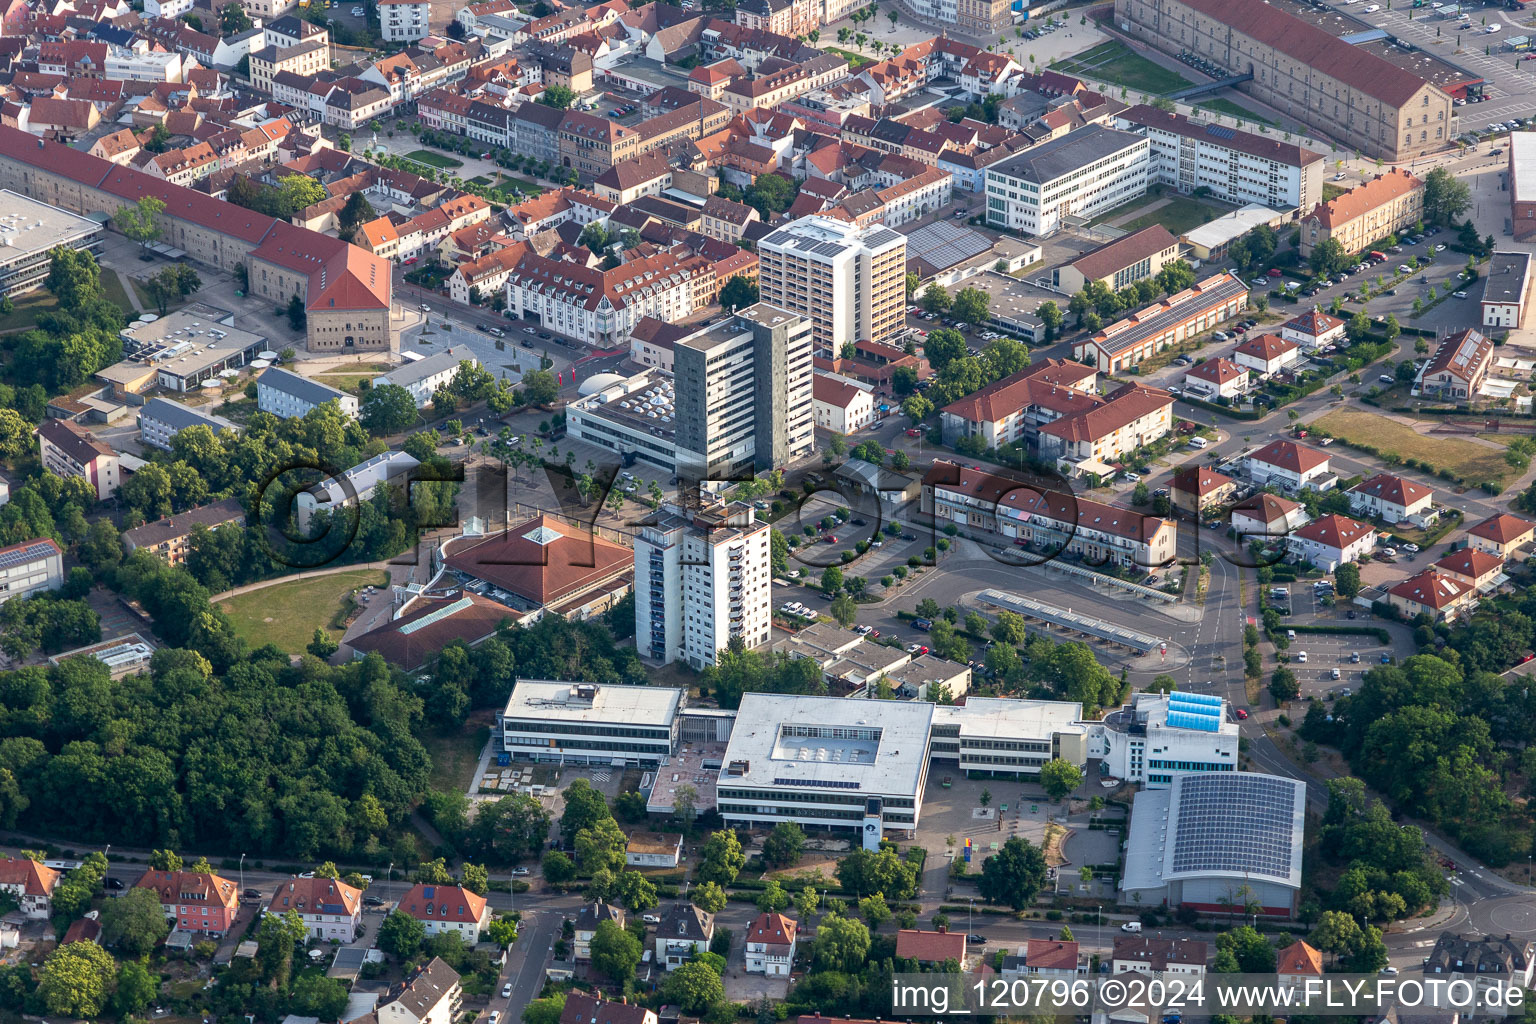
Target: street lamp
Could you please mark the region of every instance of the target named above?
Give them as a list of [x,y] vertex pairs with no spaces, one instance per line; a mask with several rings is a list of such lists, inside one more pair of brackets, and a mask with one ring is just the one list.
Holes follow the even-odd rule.
[[393,865],[391,861],[388,868],[385,892],[385,900],[388,901],[391,887],[392,885],[392,869]]
[[242,899],[244,896],[245,888],[243,880],[243,862],[247,854],[243,853],[242,852],[239,863],[240,883]]

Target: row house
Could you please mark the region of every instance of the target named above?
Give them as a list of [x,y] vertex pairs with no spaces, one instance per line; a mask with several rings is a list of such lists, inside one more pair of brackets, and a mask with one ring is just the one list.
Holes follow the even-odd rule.
[[468,113],[470,105],[476,101],[469,97],[444,88],[438,88],[420,97],[417,102],[417,116],[432,130],[462,135],[467,134]]
[[1031,483],[941,460],[935,463],[921,483],[920,509],[943,525],[953,524],[964,533],[979,539],[1029,548],[1055,555],[1067,554],[1080,557],[1091,564],[1109,563],[1126,567],[1153,567],[1168,564],[1175,555],[1177,525],[1172,521],[1054,491],[1042,490]]
[[397,214],[379,218],[361,226],[354,244],[385,258],[400,260],[419,256],[429,250],[434,250],[451,234],[465,227],[485,221],[490,218],[490,206],[486,201],[471,195],[457,195],[414,217],[404,219]]
[[953,175],[934,166],[901,182],[874,191],[882,206],[882,222],[888,227],[895,227],[918,219],[936,210],[950,202],[953,190]]
[[1078,414],[1059,418],[1039,428],[1039,452],[1042,457],[1052,458],[1091,473],[1103,473],[1111,462],[1129,454],[1167,435],[1172,426],[1173,396],[1166,391],[1137,384],[1128,384],[1112,393],[1099,405]]
[[513,226],[509,234],[515,240],[522,241],[569,221],[581,227],[594,221],[604,221],[616,207],[614,203],[590,192],[568,186],[526,200],[509,208],[507,212]]
[[177,931],[216,937],[224,935],[233,927],[239,910],[239,891],[235,883],[211,872],[149,869],[135,884],[135,888],[148,888],[156,893],[166,917]]
[[680,260],[668,251],[630,261],[614,269],[605,271],[528,254],[510,274],[506,284],[506,307],[514,318],[533,314],[542,323],[570,337],[599,348],[614,348],[623,343],[636,323],[646,315],[673,322],[691,315],[714,288],[716,277],[712,262],[699,256]]
[[348,78],[337,82],[326,96],[323,107],[323,118],[326,123],[344,131],[356,131],[375,118],[392,111],[394,105],[386,88],[354,78]]
[[249,54],[250,77],[253,89],[263,93],[271,93],[273,78],[280,72],[290,72],[301,77],[313,76],[330,67],[328,43],[315,39],[311,39],[289,46],[265,46]]
[[516,243],[511,246],[491,253],[480,258],[459,264],[447,281],[453,302],[463,304],[471,302],[471,290],[476,289],[479,296],[485,297],[504,287],[508,277],[520,261],[530,251],[526,243]]
[[1536,531],[1536,524],[1506,513],[1499,513],[1477,524],[1468,530],[1466,539],[1469,547],[1508,560],[1515,558],[1522,548],[1531,543]]
[[91,42],[83,40],[66,40],[40,43],[36,60],[38,71],[42,73],[64,75],[71,79],[88,78],[105,78],[108,55],[108,45],[103,42]]
[[1477,604],[1478,591],[1464,580],[1431,568],[1427,568],[1391,587],[1387,590],[1388,604],[1410,621],[1422,615],[1435,622],[1445,622],[1471,611]]
[[1097,396],[1097,370],[1082,364],[1049,357],[943,407],[939,415],[944,444],[954,446],[962,437],[979,437],[987,448],[1001,448],[1011,443],[1037,444],[1039,427],[1063,417],[1078,415],[1098,406],[1103,400]]
[[466,118],[466,134],[470,138],[494,147],[505,148],[509,144],[511,127],[511,111],[503,107],[475,100],[471,105]]
[[146,173],[178,185],[187,185],[208,175],[221,167],[221,161],[208,143],[202,142],[183,149],[172,149],[153,157],[142,167]]

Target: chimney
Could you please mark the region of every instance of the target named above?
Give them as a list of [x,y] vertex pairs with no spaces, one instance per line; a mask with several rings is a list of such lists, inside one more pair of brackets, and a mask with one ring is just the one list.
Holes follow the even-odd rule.
[[947,925],[939,925],[936,930],[941,934],[947,933]]

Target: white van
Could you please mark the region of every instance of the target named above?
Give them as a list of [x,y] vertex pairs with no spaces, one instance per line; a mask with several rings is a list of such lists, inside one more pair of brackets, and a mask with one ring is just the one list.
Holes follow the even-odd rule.
[[1294,629],[1287,629],[1287,640],[1295,640],[1296,636]]
[[1208,441],[1201,437],[1192,437],[1189,442],[1189,446],[1198,449],[1205,449],[1208,445]]
[[1143,930],[1140,921],[1133,921],[1131,922],[1126,922],[1121,925],[1121,931],[1131,933],[1139,933]]

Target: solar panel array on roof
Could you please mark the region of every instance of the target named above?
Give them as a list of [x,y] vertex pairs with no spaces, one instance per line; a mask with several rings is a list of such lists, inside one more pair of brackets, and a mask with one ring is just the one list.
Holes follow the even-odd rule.
[[0,569],[8,568],[29,562],[45,558],[57,551],[50,543],[39,542],[19,546],[5,551],[0,551]]
[[1213,124],[1207,126],[1206,132],[1213,137],[1223,139],[1232,139],[1236,137],[1236,133],[1234,129],[1220,125]]
[[1219,707],[1223,701],[1221,697],[1209,694],[1188,693],[1180,691],[1176,691],[1171,694],[1171,700],[1181,703],[1202,705]]
[[1198,731],[1215,732],[1219,730],[1220,724],[1219,717],[1215,717],[1193,713],[1186,710],[1169,710],[1167,717],[1167,722],[1170,726]]
[[1291,780],[1255,774],[1215,773],[1186,776],[1177,781],[1171,872],[1225,872],[1262,875],[1291,882],[1296,835],[1298,789]]

